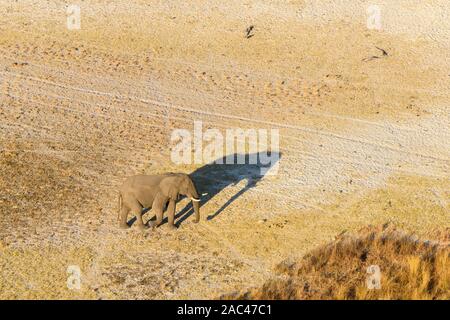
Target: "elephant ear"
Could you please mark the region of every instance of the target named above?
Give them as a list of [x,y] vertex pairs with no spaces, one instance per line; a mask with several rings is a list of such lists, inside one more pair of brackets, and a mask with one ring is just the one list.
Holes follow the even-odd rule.
[[161,188],[163,194],[171,199],[176,201],[178,197],[179,191],[179,181],[178,177],[168,177],[164,179],[163,179],[160,184]]

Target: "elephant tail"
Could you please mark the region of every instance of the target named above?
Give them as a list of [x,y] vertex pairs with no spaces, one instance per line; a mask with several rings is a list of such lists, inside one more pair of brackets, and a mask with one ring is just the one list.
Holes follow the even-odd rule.
[[119,222],[120,218],[120,215],[122,207],[122,197],[121,193],[119,193],[118,202],[118,214],[117,219]]

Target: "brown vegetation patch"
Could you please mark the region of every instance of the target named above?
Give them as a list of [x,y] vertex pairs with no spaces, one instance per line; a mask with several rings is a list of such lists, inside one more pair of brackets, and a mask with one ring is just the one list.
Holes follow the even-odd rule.
[[[424,241],[412,235],[384,226],[380,228],[369,227],[362,230],[356,235],[341,235],[334,241],[313,251],[305,256],[300,261],[292,262],[286,261],[277,266],[277,272],[281,275],[280,278],[267,281],[262,287],[239,293],[223,296],[223,298],[254,299],[449,299],[450,272],[449,259],[449,245],[436,241]],[[369,289],[366,283],[369,276],[368,268],[374,265],[379,266],[381,273],[381,289]],[[449,229],[442,231],[448,239]]]

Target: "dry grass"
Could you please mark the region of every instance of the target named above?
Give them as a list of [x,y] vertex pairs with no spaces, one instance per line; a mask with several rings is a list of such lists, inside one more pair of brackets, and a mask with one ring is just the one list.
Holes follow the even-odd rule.
[[[379,228],[366,228],[355,235],[341,235],[334,241],[313,251],[298,262],[284,262],[277,266],[277,271],[281,274],[280,278],[270,280],[261,287],[244,292],[223,296],[223,298],[254,299],[450,299],[450,271],[448,238],[450,234],[450,229],[443,230],[435,237],[436,241],[425,241],[413,236],[386,226]],[[369,289],[366,282],[370,275],[367,268],[372,265],[378,265],[381,272],[381,289]]]

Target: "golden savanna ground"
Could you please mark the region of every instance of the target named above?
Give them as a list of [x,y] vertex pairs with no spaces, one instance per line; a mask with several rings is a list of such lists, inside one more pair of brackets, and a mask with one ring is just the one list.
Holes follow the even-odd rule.
[[[335,0],[264,1],[208,1],[96,0],[76,1],[0,0],[0,298],[178,299],[211,298],[253,287],[260,287],[270,279],[279,277],[276,266],[283,260],[301,261],[345,231],[353,232],[369,225],[390,224],[428,240],[437,231],[450,227],[450,59],[450,11],[447,0],[377,1],[381,14],[381,31],[367,28],[369,1]],[[182,128],[192,129],[194,121],[202,121],[205,128],[280,129],[279,174],[263,176],[253,188],[245,189],[247,181],[256,177],[232,166],[206,172],[195,182],[202,191],[220,190],[201,207],[202,223],[193,225],[191,216],[181,222],[177,231],[168,231],[166,224],[154,231],[143,233],[134,228],[124,231],[117,227],[117,188],[127,175],[168,171],[201,172],[205,164],[175,165],[170,158],[172,130]],[[322,298],[399,298],[398,294],[381,290],[374,294],[363,290],[367,267],[374,261],[357,261],[355,274],[343,273],[356,289],[336,291]],[[81,29],[68,30],[66,8],[71,3],[81,7]],[[82,272],[80,291],[67,289],[67,267],[77,264]],[[439,266],[444,269],[439,299],[448,284],[448,248],[444,246]],[[392,255],[401,267],[421,264],[411,258]],[[402,296],[408,298],[433,298],[432,293],[422,292]],[[422,249],[407,247],[411,256],[423,254]],[[381,271],[392,269],[388,258],[380,266]],[[188,203],[184,199],[177,207],[180,211]],[[244,31],[254,25],[251,38]],[[212,220],[205,218],[220,211]]]

